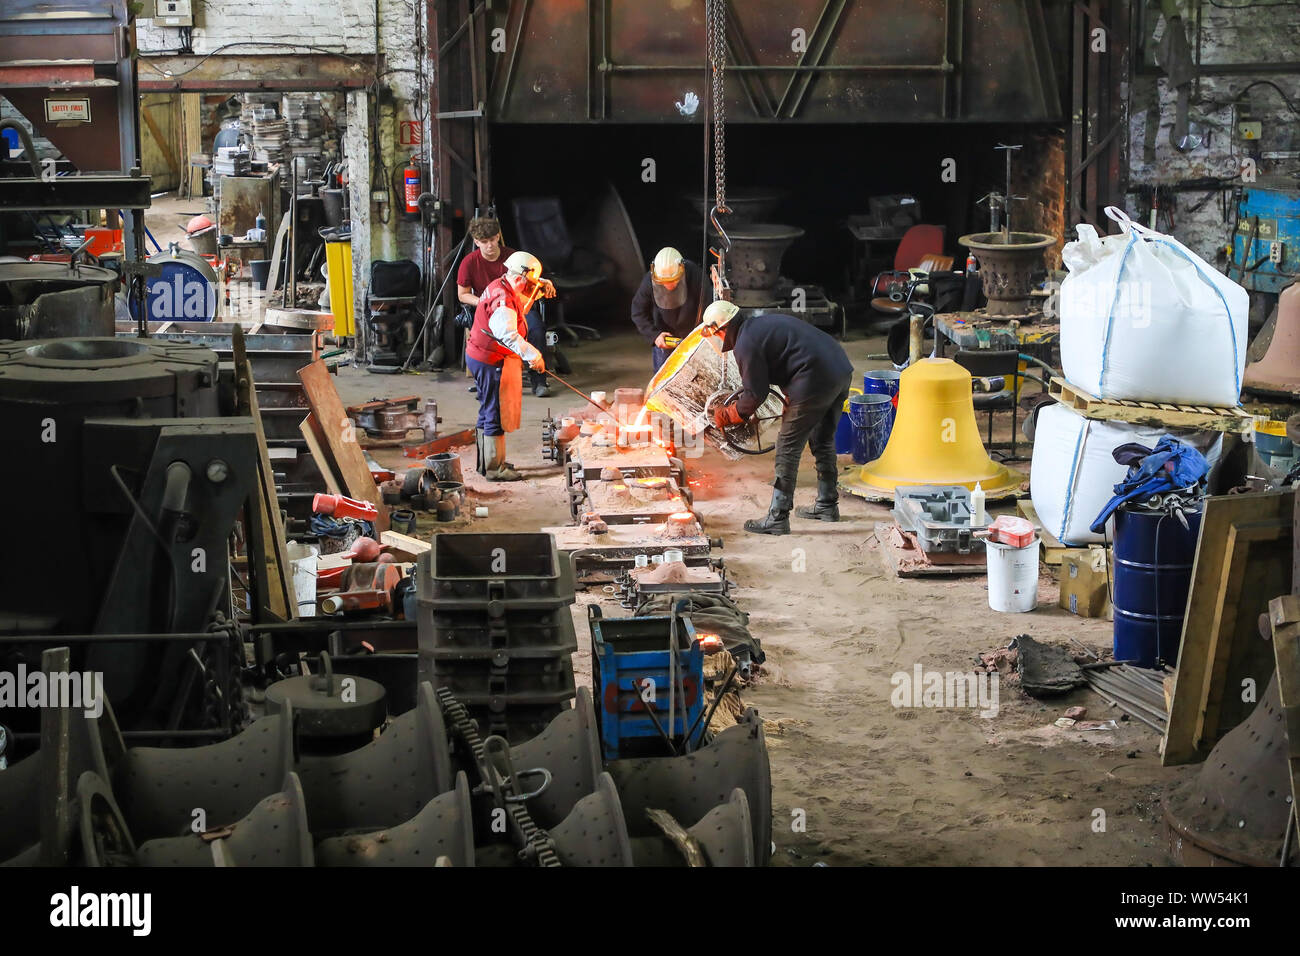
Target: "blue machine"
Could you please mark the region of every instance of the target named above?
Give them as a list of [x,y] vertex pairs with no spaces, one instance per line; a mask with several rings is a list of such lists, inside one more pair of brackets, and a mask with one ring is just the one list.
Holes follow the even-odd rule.
[[149,257],[148,262],[161,267],[161,275],[147,280],[147,320],[156,322],[175,321],[205,322],[215,320],[219,310],[218,279],[215,271],[203,257],[192,251],[179,249],[173,245],[171,249]]
[[599,607],[592,605],[588,612],[592,642],[593,692],[605,760],[665,753],[660,727],[680,751],[688,732],[694,728],[693,743],[697,746],[705,728],[694,726],[704,709],[703,651],[689,618],[677,617],[678,685],[674,717],[669,727],[669,647],[672,617],[603,618]]
[[[1232,244],[1232,258],[1227,276],[1249,290],[1277,294],[1300,273],[1300,190],[1267,186],[1246,186],[1238,210],[1238,221]],[[1273,243],[1281,243],[1282,260],[1276,263],[1269,260]]]
[[1188,523],[1186,529],[1174,514],[1124,504],[1115,513],[1113,604],[1114,614],[1113,636],[1114,660],[1136,661],[1140,666],[1150,668],[1161,662],[1173,665],[1177,660],[1202,514],[1199,508],[1183,510]]

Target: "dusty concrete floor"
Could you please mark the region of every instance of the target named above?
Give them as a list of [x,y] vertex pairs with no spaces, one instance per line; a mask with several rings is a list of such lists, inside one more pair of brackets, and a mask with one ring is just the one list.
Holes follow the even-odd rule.
[[[951,579],[896,580],[884,567],[872,527],[888,510],[852,497],[841,501],[844,520],[836,526],[792,519],[792,536],[775,538],[745,534],[741,523],[764,512],[770,493],[771,457],[730,463],[711,450],[687,463],[696,505],[710,534],[724,538],[727,567],[738,585],[735,594],[769,656],[765,675],[743,693],[768,721],[774,788],[774,865],[1064,865],[1169,865],[1158,816],[1160,798],[1183,771],[1160,768],[1157,736],[1138,722],[1122,722],[1119,730],[1086,733],[1057,729],[1052,723],[1070,704],[1086,705],[1092,717],[1120,717],[1093,694],[1081,690],[1048,706],[1004,685],[997,716],[985,719],[968,710],[893,708],[890,675],[920,665],[926,670],[969,672],[975,654],[1004,645],[1020,632],[1064,646],[1072,636],[1099,650],[1110,643],[1110,623],[1074,617],[1057,607],[1054,575],[1042,572],[1039,609],[1026,615],[1006,615],[989,610],[983,575]],[[540,422],[547,415],[581,405],[578,398],[555,385],[550,400],[525,396],[523,427],[509,438],[509,455],[528,479],[516,484],[488,484],[473,474],[474,449],[461,449],[467,484],[489,517],[463,519],[450,530],[527,531],[568,522],[561,472],[540,459]],[[343,367],[337,383],[345,404],[400,393],[436,396],[446,431],[472,425],[478,405],[461,372],[384,377]],[[642,385],[650,378],[649,351],[634,335],[621,331],[568,350],[574,384],[587,390]],[[600,591],[581,592],[574,614],[582,648],[574,661],[580,684],[591,679],[584,604],[604,600],[607,615],[624,613]],[[851,332],[846,348],[859,373],[885,364],[867,360],[883,343]],[[813,498],[812,462],[805,456],[796,499],[802,505]],[[393,466],[409,465],[392,449],[374,451],[376,459]],[[803,558],[804,571],[791,571],[794,559]]]

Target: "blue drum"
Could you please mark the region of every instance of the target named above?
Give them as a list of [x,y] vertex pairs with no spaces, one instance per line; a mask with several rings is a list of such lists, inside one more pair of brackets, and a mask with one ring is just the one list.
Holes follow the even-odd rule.
[[1185,530],[1176,516],[1126,504],[1115,512],[1113,603],[1114,613],[1113,636],[1114,660],[1135,660],[1140,666],[1150,668],[1161,662],[1173,665],[1177,662],[1201,519],[1200,510],[1185,510],[1189,527]]

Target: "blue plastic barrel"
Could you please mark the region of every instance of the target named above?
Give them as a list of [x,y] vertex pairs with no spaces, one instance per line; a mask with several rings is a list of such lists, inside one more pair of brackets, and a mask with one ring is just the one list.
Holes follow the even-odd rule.
[[883,453],[893,421],[893,407],[891,398],[887,394],[874,393],[858,395],[851,395],[849,401],[849,414],[853,429],[853,460],[860,465],[878,458]]
[[1123,506],[1115,514],[1113,602],[1114,614],[1113,637],[1114,659],[1132,660],[1144,667],[1154,667],[1160,662],[1176,665],[1201,520],[1201,511],[1184,511],[1189,526],[1186,530],[1176,516],[1139,507]]

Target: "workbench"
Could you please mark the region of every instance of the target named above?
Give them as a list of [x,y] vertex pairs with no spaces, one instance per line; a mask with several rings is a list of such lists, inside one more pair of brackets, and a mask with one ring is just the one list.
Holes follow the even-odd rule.
[[995,350],[1007,350],[1015,348],[1025,352],[1027,345],[1036,351],[1053,348],[1059,341],[1060,331],[1059,322],[1045,320],[1040,317],[1031,322],[1023,323],[1012,320],[989,319],[982,311],[973,312],[937,313],[934,317],[935,325],[940,334],[962,350],[988,349]]

